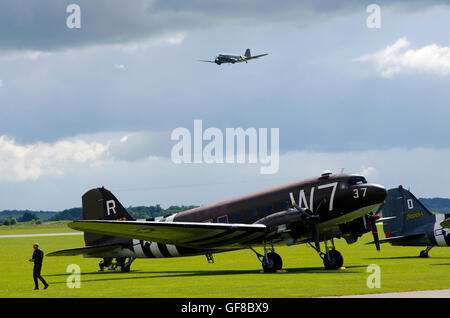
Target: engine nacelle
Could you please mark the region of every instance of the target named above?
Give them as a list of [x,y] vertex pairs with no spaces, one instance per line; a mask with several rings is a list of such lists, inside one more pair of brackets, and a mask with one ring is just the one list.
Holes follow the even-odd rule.
[[304,216],[295,209],[289,209],[284,211],[278,212],[265,217],[254,223],[257,224],[262,224],[266,225],[271,233],[276,234],[281,234],[281,236],[284,240],[287,245],[296,244],[296,239],[300,233],[304,233],[307,229],[307,225],[306,225],[304,220]]
[[342,236],[346,241],[349,244],[355,243],[358,239],[360,237],[364,234],[370,231],[368,228],[365,218],[367,216],[362,216],[364,217],[359,218],[347,223],[339,225],[339,228],[342,234]]

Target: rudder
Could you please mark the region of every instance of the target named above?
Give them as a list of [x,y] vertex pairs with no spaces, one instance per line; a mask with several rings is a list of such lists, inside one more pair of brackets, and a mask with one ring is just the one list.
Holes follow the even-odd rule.
[[397,188],[389,189],[385,204],[382,211],[383,218],[388,217],[397,217],[394,219],[384,222],[383,226],[386,236],[400,236],[406,233],[413,233],[415,229],[429,223],[434,222],[434,215],[409,191],[400,186]]
[[[110,191],[103,187],[93,189],[85,193],[82,197],[83,220],[134,220],[124,207]],[[84,237],[86,245],[87,246],[95,245],[104,243],[112,237],[91,233],[85,232]]]

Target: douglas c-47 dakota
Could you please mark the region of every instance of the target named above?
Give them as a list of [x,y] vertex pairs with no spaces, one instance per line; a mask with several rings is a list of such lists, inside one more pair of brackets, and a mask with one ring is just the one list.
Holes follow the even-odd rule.
[[214,60],[200,60],[198,61],[205,62],[214,63],[218,65],[229,63],[234,64],[243,62],[248,63],[249,60],[255,59],[268,55],[268,53],[252,56],[250,50],[251,49],[247,49],[243,55],[234,54],[222,53],[217,56],[216,56]]
[[[310,245],[322,259],[326,269],[339,269],[343,264],[343,258],[334,246],[333,238],[344,238],[350,245],[366,232],[372,232],[376,243],[378,243],[376,224],[378,216],[374,211],[381,208],[387,194],[385,188],[376,184],[369,184],[363,176],[347,174],[332,174],[327,171],[320,176],[255,193],[173,214],[168,216],[154,219],[134,220],[111,192],[104,188],[94,188],[82,196],[83,212],[83,220],[70,223],[69,227],[84,232],[85,247],[62,250],[50,253],[49,256],[63,256],[84,255],[85,257],[102,258],[101,269],[106,266],[118,267],[125,272],[130,270],[131,263],[137,258],[150,258],[206,255],[208,262],[213,262],[213,254],[240,249],[249,249],[255,253],[262,265],[264,272],[273,272],[282,269],[282,259],[275,251],[275,246],[282,244],[291,245],[306,243]],[[325,252],[321,251],[321,242],[324,242]],[[256,252],[256,247],[262,248],[262,253]]]

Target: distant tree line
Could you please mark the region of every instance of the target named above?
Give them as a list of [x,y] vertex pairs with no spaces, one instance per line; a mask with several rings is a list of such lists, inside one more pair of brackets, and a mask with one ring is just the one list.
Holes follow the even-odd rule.
[[42,224],[42,220],[34,214],[30,212],[25,212],[22,216],[18,218],[14,217],[9,217],[4,219],[2,222],[3,225],[14,225],[20,222],[20,223],[24,223],[26,222],[32,224]]
[[[50,222],[55,221],[74,221],[82,219],[82,207],[78,208],[73,208],[64,210],[60,212],[52,212],[46,211],[34,212],[27,210],[20,216],[19,211],[2,211],[0,214],[9,215],[2,219],[2,225],[14,225],[18,223],[27,222],[31,224],[40,224],[44,221],[36,215],[42,213],[46,215],[50,214],[53,215],[45,220]],[[159,204],[154,206],[139,206],[133,207],[131,206],[127,208],[128,213],[135,219],[147,219],[165,216],[198,207],[193,205],[185,206],[171,206],[166,209],[162,208]]]
[[167,209],[163,209],[159,204],[155,206],[143,206],[131,207],[131,206],[127,208],[128,213],[135,219],[141,219],[154,218],[164,216],[198,207],[193,205],[187,206],[171,206]]
[[[169,215],[197,207],[192,205],[188,206],[171,206],[167,209],[163,209],[159,204],[154,206],[139,206],[133,207],[131,206],[127,208],[128,213],[135,219],[145,219],[152,218]],[[48,220],[51,221],[55,221],[70,220],[74,221],[82,219],[82,208],[72,208],[60,212],[55,215]]]

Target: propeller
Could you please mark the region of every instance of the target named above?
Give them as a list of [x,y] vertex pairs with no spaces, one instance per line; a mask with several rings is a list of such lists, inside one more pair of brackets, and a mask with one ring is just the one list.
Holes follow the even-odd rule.
[[215,61],[205,60],[197,60],[203,62],[216,63]]
[[366,215],[366,222],[369,226],[369,230],[371,230],[373,236],[377,251],[380,251],[380,244],[376,222],[380,217],[378,214],[381,210],[383,208],[384,204],[383,204],[378,207],[374,214],[370,213]]
[[315,213],[308,209],[304,209],[302,208],[297,204],[296,204],[292,193],[290,193],[291,203],[294,208],[304,216],[305,216],[307,222],[310,227],[312,233],[312,237],[315,244],[315,248],[318,253],[322,252],[321,251],[320,248],[319,233],[318,235],[317,224],[320,219],[319,215],[317,213],[322,202],[320,202],[320,203],[315,210]]

